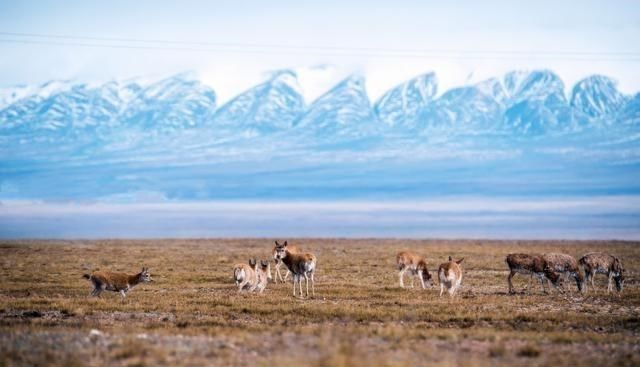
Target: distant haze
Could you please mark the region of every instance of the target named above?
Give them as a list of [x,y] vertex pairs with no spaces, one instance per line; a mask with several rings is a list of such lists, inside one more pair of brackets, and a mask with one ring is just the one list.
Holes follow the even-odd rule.
[[613,198],[531,199],[520,198],[496,199],[455,197],[407,202],[352,202],[222,202],[133,204],[4,202],[0,207],[0,238],[113,238],[216,237],[375,237],[420,238],[571,239],[640,239],[640,196]]

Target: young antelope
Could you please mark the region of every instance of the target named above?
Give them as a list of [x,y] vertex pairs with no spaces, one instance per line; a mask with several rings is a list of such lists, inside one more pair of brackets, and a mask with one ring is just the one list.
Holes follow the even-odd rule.
[[440,295],[442,297],[445,287],[452,298],[459,287],[460,287],[462,278],[462,271],[460,265],[463,262],[464,258],[462,258],[456,261],[453,261],[451,256],[449,256],[448,262],[441,264],[438,269],[438,277],[440,285]]
[[545,284],[545,262],[541,255],[535,254],[514,253],[515,254],[508,254],[505,260],[509,268],[510,272],[508,277],[509,293],[514,293],[512,279],[516,273],[522,273],[520,274],[530,275],[527,291],[530,293],[531,289],[531,279],[535,276],[539,279],[542,285],[543,292],[546,293]]
[[144,283],[153,281],[148,268],[143,267],[141,272],[136,274],[130,275],[122,272],[100,271],[96,271],[91,274],[83,274],[83,278],[88,279],[93,285],[91,296],[99,297],[102,292],[106,290],[120,293],[124,302],[127,292],[140,283]]
[[423,289],[426,289],[426,285],[431,286],[431,276],[427,269],[427,265],[424,258],[416,254],[409,252],[399,252],[396,257],[397,268],[399,272],[399,277],[400,287],[404,288],[404,279],[405,272],[409,271],[411,276],[411,287],[414,288],[414,278],[419,277]]
[[[578,290],[582,293],[584,285],[584,278],[578,267],[578,262],[570,255],[558,253],[547,253],[542,255],[545,262],[545,268],[546,274],[550,274],[555,273],[560,274],[564,274],[565,278],[573,277],[576,283]],[[557,285],[557,280],[555,283],[552,279],[552,284]]]
[[586,254],[579,260],[579,264],[583,266],[585,273],[586,282],[591,282],[591,287],[595,289],[594,278],[597,273],[606,274],[608,279],[607,293],[611,292],[613,283],[615,282],[616,289],[619,293],[623,290],[624,282],[624,274],[625,270],[617,257],[603,253],[594,252]]
[[257,266],[256,270],[258,277],[258,283],[256,289],[261,294],[267,286],[268,282],[272,279],[271,272],[270,263],[262,259],[259,266]]
[[259,279],[257,268],[257,261],[254,259],[249,259],[248,264],[238,264],[234,265],[233,271],[233,275],[236,285],[238,288],[238,292],[246,291],[248,292],[252,292],[258,287]]

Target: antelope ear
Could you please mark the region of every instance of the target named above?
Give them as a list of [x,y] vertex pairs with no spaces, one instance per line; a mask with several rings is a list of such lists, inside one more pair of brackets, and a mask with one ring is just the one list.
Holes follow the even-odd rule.
[[276,239],[275,242],[276,246],[280,246],[280,245]]
[[463,262],[464,258],[461,258],[455,262],[458,264],[461,264]]
[[283,245],[285,247],[287,247],[288,243],[287,245],[287,241],[285,241]]
[[450,255],[448,258],[448,261],[452,261],[452,257]]

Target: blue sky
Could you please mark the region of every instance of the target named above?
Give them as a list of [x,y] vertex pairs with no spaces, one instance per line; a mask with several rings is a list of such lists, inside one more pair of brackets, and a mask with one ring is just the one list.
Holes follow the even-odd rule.
[[[623,91],[630,93],[640,90],[640,61],[602,59],[614,53],[640,53],[640,1],[529,1],[470,1],[440,2],[418,1],[333,1],[311,2],[289,1],[164,1],[120,1],[98,2],[75,1],[0,1],[0,32],[7,32],[174,41],[314,47],[345,47],[338,54],[316,49],[280,49],[260,45],[259,52],[199,51],[151,50],[11,43],[5,41],[26,38],[2,34],[0,40],[0,85],[43,82],[50,79],[79,79],[88,81],[171,73],[194,70],[225,99],[258,81],[266,71],[281,68],[305,68],[325,64],[339,65],[336,78],[355,71],[364,73],[368,79],[369,94],[374,98],[397,82],[427,71],[436,70],[444,87],[475,81],[513,69],[549,68],[559,73],[569,86],[586,75],[600,73],[614,77]],[[507,56],[492,54],[487,57],[392,57],[350,51],[370,47],[373,53],[385,53],[391,49],[475,51],[507,51]],[[552,54],[519,55],[512,52],[544,51]],[[589,52],[593,55],[561,55],[557,52]]]

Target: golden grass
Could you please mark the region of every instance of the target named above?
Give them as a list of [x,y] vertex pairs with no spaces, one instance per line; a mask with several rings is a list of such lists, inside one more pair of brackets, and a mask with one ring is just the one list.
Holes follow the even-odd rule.
[[[633,365],[639,364],[640,294],[635,273],[640,265],[639,244],[630,242],[520,241],[445,241],[304,239],[290,241],[318,255],[315,299],[293,299],[291,284],[269,284],[264,294],[238,294],[232,279],[232,266],[253,257],[268,259],[273,242],[266,239],[232,240],[200,240],[80,241],[12,241],[0,243],[0,365],[47,364],[70,365],[171,365],[175,364],[210,365],[271,365],[275,363],[342,366],[388,366],[414,364],[470,365],[571,363]],[[532,294],[507,295],[505,254],[516,252],[564,252],[578,257],[589,251],[607,251],[622,258],[628,274],[623,295],[605,293],[605,276],[598,276],[598,291],[582,295],[575,291],[563,296],[554,291],[549,295],[542,294],[539,283],[534,283]],[[155,283],[141,285],[131,291],[123,304],[118,294],[105,292],[100,299],[88,297],[91,286],[81,275],[97,268],[136,273],[143,265],[149,267]],[[435,284],[429,289],[399,289],[395,266],[395,253],[410,249],[426,256]],[[450,255],[463,258],[463,286],[457,298],[438,297],[436,267]],[[515,276],[516,289],[522,290],[528,280],[523,276]],[[100,330],[104,335],[89,339],[90,329]]]

